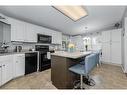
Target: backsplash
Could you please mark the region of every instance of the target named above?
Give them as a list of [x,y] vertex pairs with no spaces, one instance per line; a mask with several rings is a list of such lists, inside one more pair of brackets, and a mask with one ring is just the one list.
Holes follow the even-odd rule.
[[33,43],[29,43],[17,42],[10,42],[12,43],[8,43],[9,47],[8,49],[9,51],[13,51],[14,52],[16,48],[16,46],[21,46],[22,47],[22,51],[27,51],[27,50],[35,48],[35,44]]
[[[9,45],[8,50],[8,51],[13,52],[16,50],[16,46],[21,46],[22,47],[22,51],[27,51],[31,49],[35,49],[35,45],[48,45],[49,46],[49,50],[61,50],[61,46],[59,45],[49,44],[45,44],[31,43],[17,42],[11,42],[6,44]],[[1,43],[0,43],[0,46],[3,44]],[[1,48],[1,47],[0,47],[0,48]]]

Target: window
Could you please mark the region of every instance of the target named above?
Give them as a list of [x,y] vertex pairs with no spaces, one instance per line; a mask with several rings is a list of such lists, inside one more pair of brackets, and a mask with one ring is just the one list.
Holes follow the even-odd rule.
[[85,48],[87,44],[88,48],[88,50],[91,50],[92,46],[92,42],[90,41],[92,41],[91,37],[85,37],[83,38],[84,46]]

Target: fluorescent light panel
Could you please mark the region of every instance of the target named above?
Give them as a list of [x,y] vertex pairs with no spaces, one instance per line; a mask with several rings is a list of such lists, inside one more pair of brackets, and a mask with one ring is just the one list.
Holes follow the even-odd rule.
[[85,9],[81,6],[54,6],[55,8],[70,18],[75,21],[79,20],[80,19],[85,16],[87,16],[87,13]]

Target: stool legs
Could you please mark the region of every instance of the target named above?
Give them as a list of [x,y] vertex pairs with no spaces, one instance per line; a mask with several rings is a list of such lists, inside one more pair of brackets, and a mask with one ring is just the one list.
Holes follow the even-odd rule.
[[80,88],[83,89],[83,75],[80,75]]

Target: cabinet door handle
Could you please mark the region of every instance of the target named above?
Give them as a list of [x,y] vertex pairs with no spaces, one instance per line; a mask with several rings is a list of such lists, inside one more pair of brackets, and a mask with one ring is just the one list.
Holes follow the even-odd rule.
[[4,64],[3,66],[5,66]]

